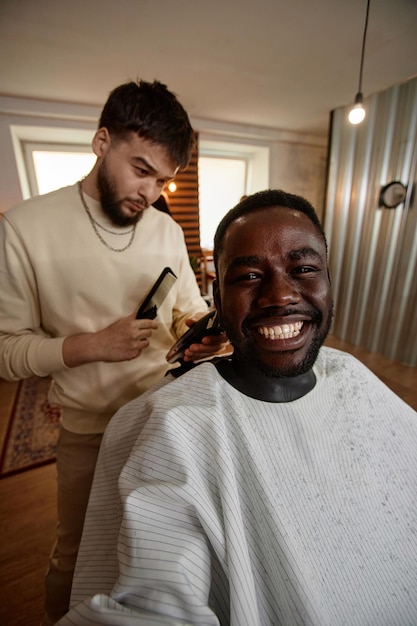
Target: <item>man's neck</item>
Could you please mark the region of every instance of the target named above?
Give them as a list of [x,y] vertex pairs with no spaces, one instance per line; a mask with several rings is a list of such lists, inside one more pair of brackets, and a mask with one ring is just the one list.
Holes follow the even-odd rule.
[[232,357],[230,358],[220,359],[215,365],[220,374],[226,381],[243,394],[258,400],[262,400],[268,402],[290,402],[296,400],[310,392],[314,387],[316,383],[316,377],[312,369],[305,373],[294,377],[276,378],[270,377],[262,373],[256,368],[248,364],[237,360]]
[[97,186],[96,178],[94,168],[82,181],[82,189],[85,194],[97,201],[100,201],[100,197],[99,192]]

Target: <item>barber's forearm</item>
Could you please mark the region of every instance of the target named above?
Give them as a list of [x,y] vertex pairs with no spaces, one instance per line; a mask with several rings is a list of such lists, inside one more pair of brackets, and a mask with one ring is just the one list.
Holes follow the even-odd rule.
[[97,339],[97,333],[83,333],[75,335],[69,336],[64,339],[62,350],[63,361],[67,367],[71,368],[90,363],[105,360],[99,343]]
[[52,338],[28,332],[22,332],[15,335],[0,332],[0,377],[9,380],[17,380],[27,378],[33,375],[42,376],[46,376],[57,370],[65,369],[65,364],[62,357],[62,350],[63,338]]

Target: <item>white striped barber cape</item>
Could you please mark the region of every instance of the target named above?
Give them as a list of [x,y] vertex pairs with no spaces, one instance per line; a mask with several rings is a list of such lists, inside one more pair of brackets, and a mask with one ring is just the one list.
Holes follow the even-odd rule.
[[333,349],[322,348],[315,366],[317,384],[309,394],[291,403],[268,403],[245,397],[223,380],[213,365],[207,362],[123,407],[110,422],[99,458],[74,580],[70,612],[59,624],[159,625],[174,624],[251,626],[292,625],[337,626],[417,626],[417,414],[353,357]]

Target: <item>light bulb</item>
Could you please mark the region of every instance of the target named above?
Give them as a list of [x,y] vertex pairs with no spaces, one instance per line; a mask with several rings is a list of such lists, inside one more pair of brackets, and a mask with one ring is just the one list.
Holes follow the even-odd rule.
[[168,190],[172,193],[176,191],[177,187],[176,183],[173,181],[168,184]]
[[354,105],[350,111],[348,117],[350,123],[354,125],[361,123],[365,117],[365,110],[363,106],[363,96],[361,92],[359,92],[355,95]]
[[364,120],[365,116],[365,110],[362,105],[363,104],[355,104],[351,110],[350,111],[348,117],[350,123],[354,125],[359,124]]

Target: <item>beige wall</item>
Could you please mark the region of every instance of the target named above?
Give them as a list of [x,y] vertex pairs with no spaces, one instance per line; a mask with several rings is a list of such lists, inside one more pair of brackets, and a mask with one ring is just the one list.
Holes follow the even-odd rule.
[[280,188],[285,191],[303,196],[314,206],[320,218],[322,219],[325,193],[325,184],[327,161],[327,149],[325,145],[313,145],[306,143],[291,143],[285,142],[275,142],[271,149],[270,184],[272,188]]

